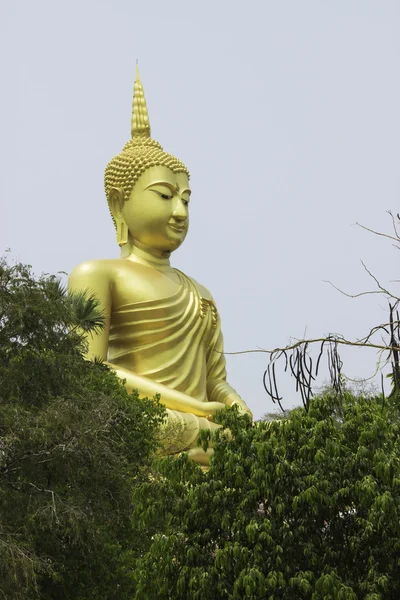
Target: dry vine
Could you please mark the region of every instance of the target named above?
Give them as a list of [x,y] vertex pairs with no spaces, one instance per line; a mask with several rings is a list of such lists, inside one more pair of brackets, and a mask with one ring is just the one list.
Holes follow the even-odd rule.
[[[283,397],[279,393],[276,375],[276,364],[283,361],[285,372],[289,371],[296,381],[296,391],[300,392],[301,398],[304,406],[307,410],[310,400],[313,395],[313,385],[318,375],[322,358],[326,356],[331,385],[336,391],[341,392],[343,384],[342,369],[343,365],[338,350],[339,345],[378,349],[379,355],[377,371],[382,369],[391,362],[392,370],[392,393],[400,390],[400,325],[399,312],[400,298],[381,285],[378,279],[361,260],[364,269],[374,281],[378,289],[354,294],[347,293],[328,281],[338,291],[348,297],[355,298],[365,295],[376,294],[381,294],[388,300],[389,308],[389,322],[374,326],[365,337],[354,341],[348,340],[339,334],[331,334],[319,338],[298,340],[282,348],[276,348],[272,350],[259,349],[226,353],[231,355],[253,353],[266,353],[270,355],[269,363],[263,375],[263,385],[270,398],[284,411],[282,404]],[[395,242],[394,246],[400,250],[400,237],[398,227],[400,228],[400,214],[394,215],[388,211],[392,221],[394,235],[390,235],[373,230],[357,223],[362,228],[376,235],[387,238]],[[311,346],[319,345],[319,351],[315,360],[309,352]],[[381,344],[374,341],[379,334],[381,338]],[[384,394],[382,383],[382,394]]]

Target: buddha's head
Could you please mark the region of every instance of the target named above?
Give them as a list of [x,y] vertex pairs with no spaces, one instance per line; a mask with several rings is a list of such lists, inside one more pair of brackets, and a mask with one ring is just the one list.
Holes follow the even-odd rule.
[[117,233],[117,241],[122,250],[121,255],[126,256],[130,253],[134,245],[167,255],[180,246],[185,239],[188,228],[188,206],[190,194],[189,181],[189,173],[185,165],[175,157],[163,151],[161,145],[150,137],[150,126],[142,84],[137,69],[137,75],[134,90],[131,130],[132,138],[125,145],[122,151],[110,161],[105,170],[105,189],[109,207]]

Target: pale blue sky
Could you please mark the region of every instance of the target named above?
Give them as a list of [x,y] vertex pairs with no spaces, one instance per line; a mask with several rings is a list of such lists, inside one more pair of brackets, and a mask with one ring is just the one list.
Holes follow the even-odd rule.
[[[374,296],[350,301],[322,282],[326,278],[352,293],[373,287],[359,263],[361,257],[384,284],[399,278],[395,264],[396,251],[386,242],[353,226],[356,221],[387,232],[391,226],[385,210],[399,211],[400,165],[400,2],[385,0],[279,0],[217,1],[55,1],[3,0],[0,6],[0,46],[2,85],[0,120],[0,152],[1,244],[39,272],[71,271],[75,264],[87,259],[119,255],[103,191],[103,173],[106,163],[128,141],[135,60],[139,59],[154,138],[188,165],[192,176],[191,230],[183,247],[172,256],[172,263],[211,289],[222,315],[226,351],[285,345],[290,338],[339,332],[352,339],[364,335],[370,327],[386,319],[384,300]],[[265,354],[228,357],[229,379],[258,416],[272,408],[261,384],[267,360]],[[374,351],[343,351],[347,376],[362,377],[372,374],[377,359]],[[301,402],[288,376],[280,377],[285,407]]]

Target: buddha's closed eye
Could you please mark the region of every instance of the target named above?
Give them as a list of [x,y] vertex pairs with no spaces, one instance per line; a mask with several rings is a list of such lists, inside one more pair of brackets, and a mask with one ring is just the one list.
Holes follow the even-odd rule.
[[150,190],[152,191],[159,195],[162,199],[167,200],[169,200],[173,198],[173,195],[171,194],[166,194],[157,190]]

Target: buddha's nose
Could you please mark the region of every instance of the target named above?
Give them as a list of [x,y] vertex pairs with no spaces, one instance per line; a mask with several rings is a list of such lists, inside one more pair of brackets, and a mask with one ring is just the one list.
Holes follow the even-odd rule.
[[175,220],[181,222],[185,221],[187,218],[187,209],[185,205],[181,202],[177,202],[176,204],[172,215]]

